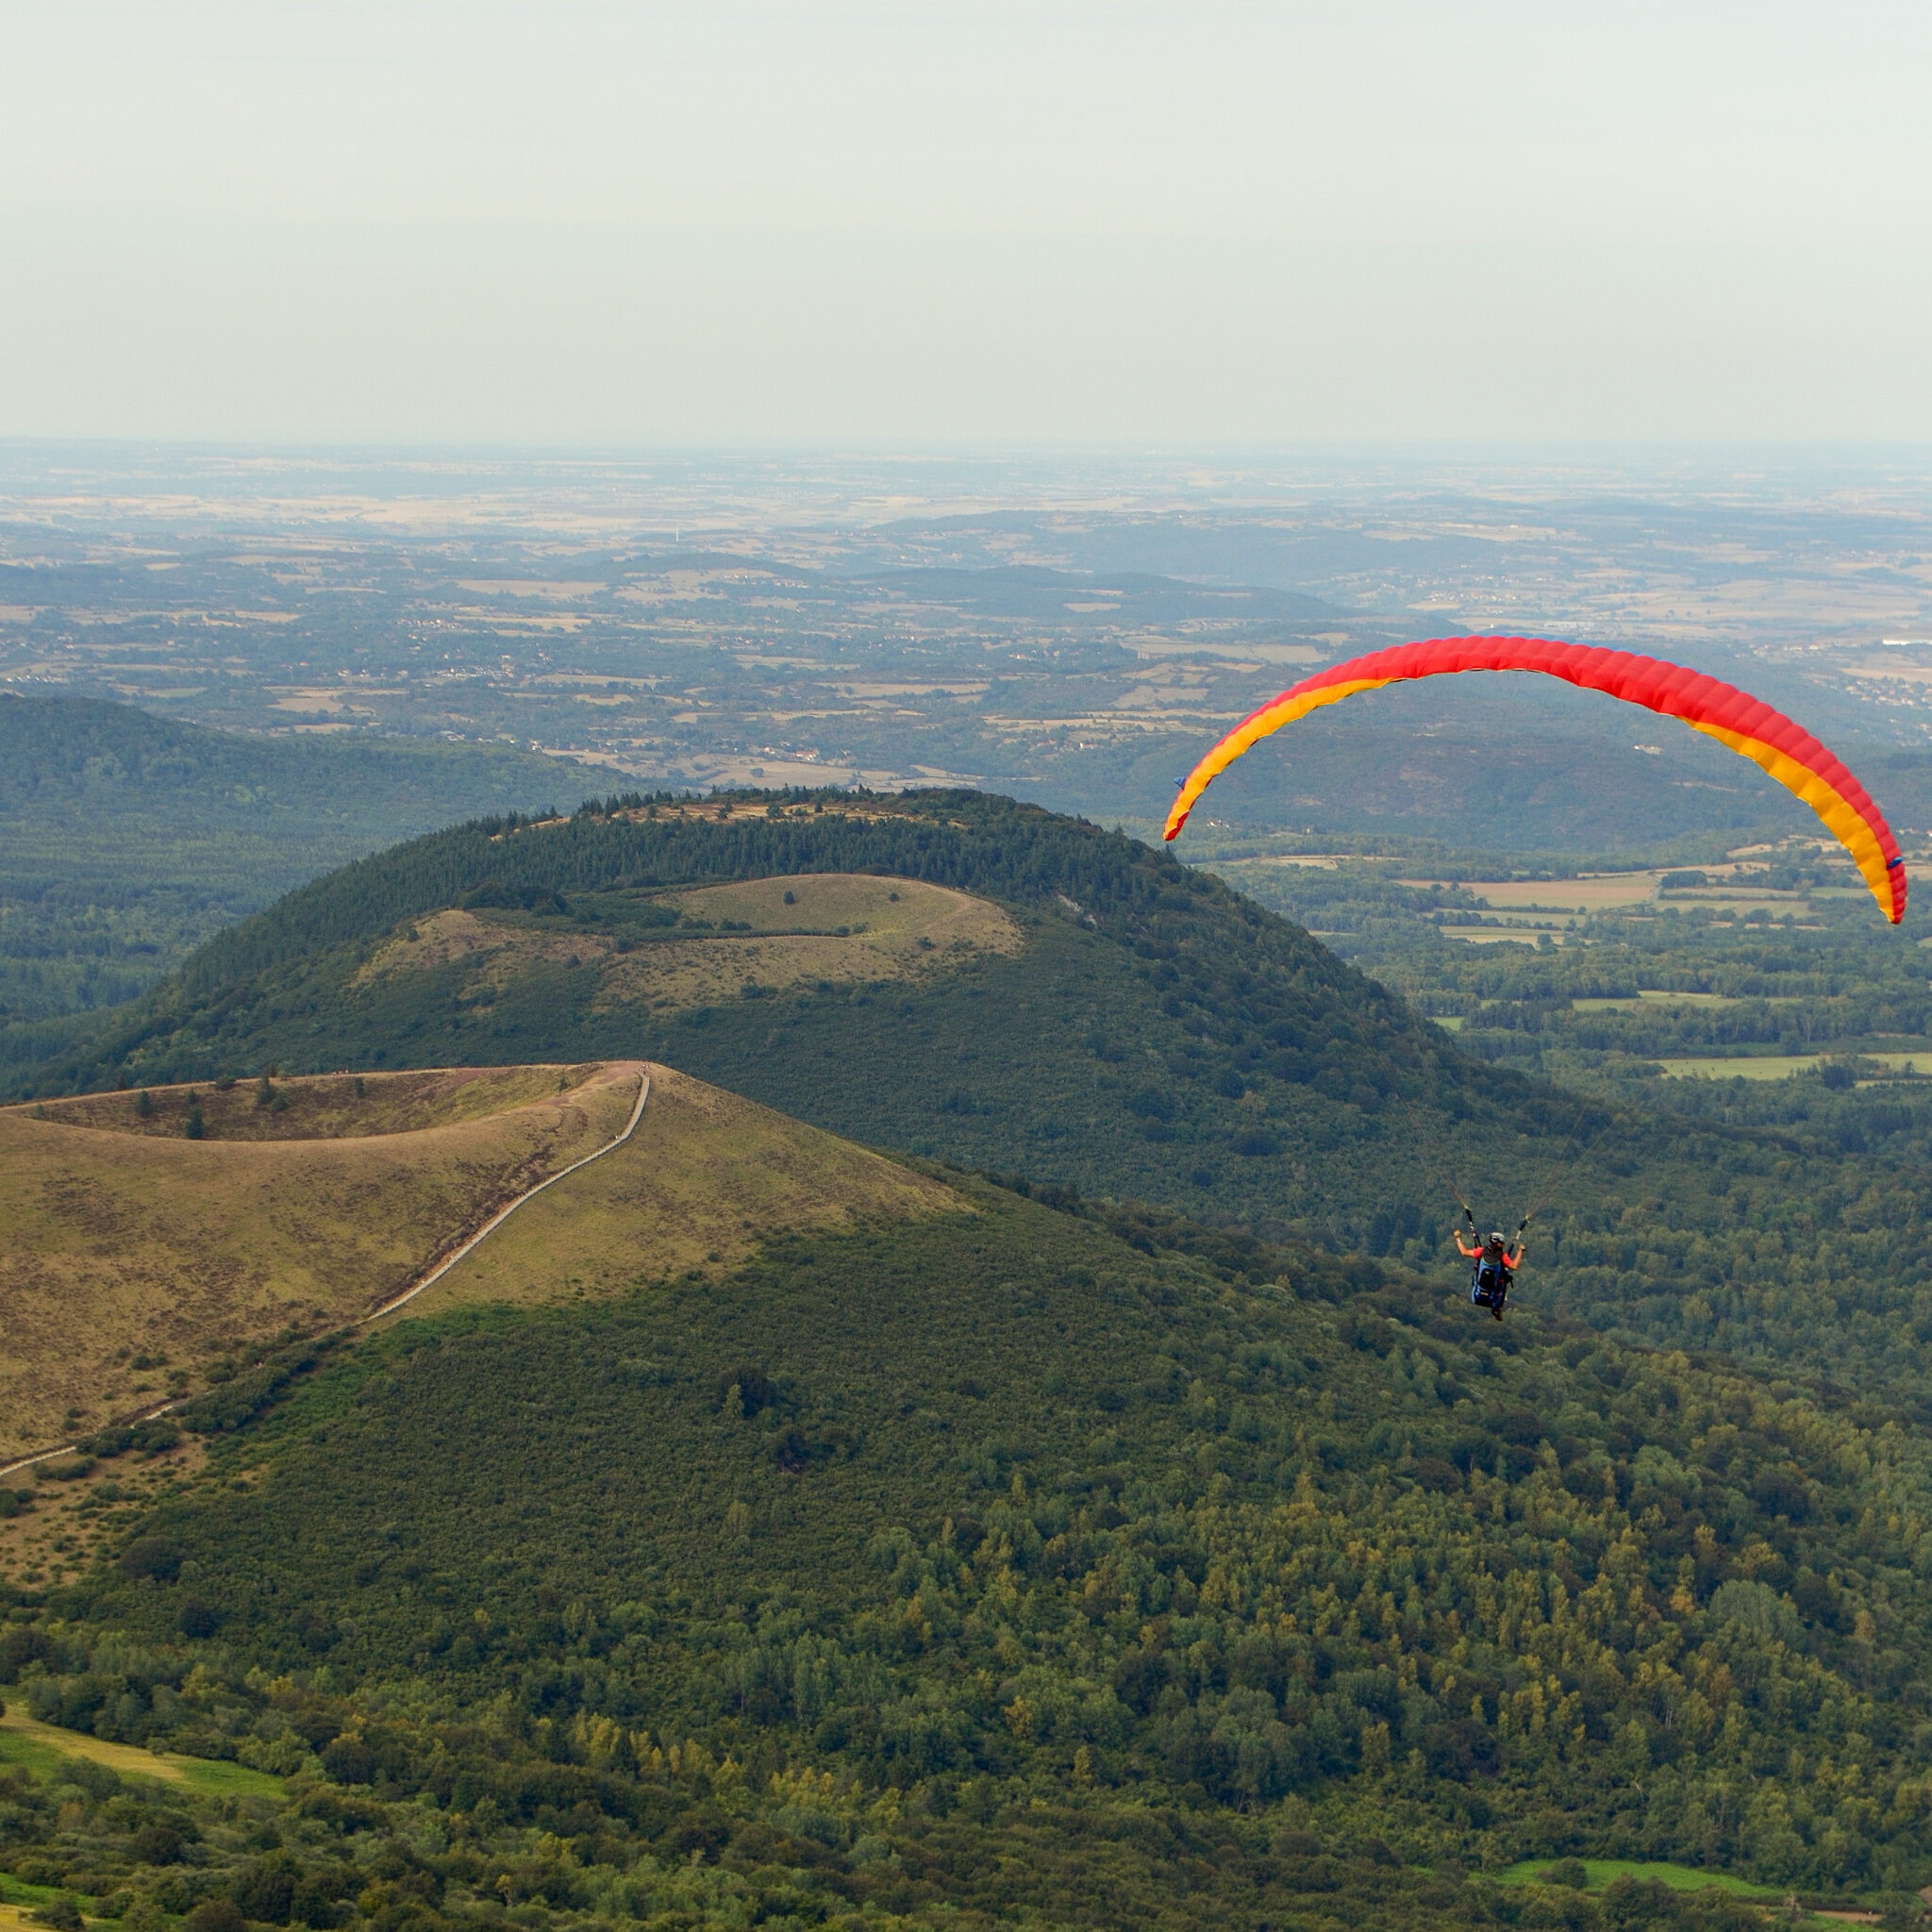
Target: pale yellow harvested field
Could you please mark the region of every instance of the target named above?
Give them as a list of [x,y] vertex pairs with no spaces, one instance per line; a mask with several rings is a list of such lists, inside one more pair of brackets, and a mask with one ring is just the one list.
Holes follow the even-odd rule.
[[[7,1176],[7,1212],[0,1219],[0,1277],[7,1285],[6,1323],[0,1326],[0,1460],[66,1440],[207,1383],[210,1365],[289,1324],[337,1325],[381,1305],[507,1200],[614,1137],[629,1115],[641,1072],[636,1062],[525,1070],[523,1083],[498,1071],[366,1077],[365,1101],[379,1119],[389,1083],[396,1083],[400,1114],[439,1105],[460,1116],[462,1088],[474,1082],[497,1101],[491,1110],[426,1126],[344,1138],[201,1139],[146,1131],[128,1095],[0,1108],[0,1169]],[[294,1097],[284,1118],[301,1121],[307,1087],[323,1089],[312,1113],[341,1112],[354,1085],[346,1078],[276,1083]],[[163,1120],[185,1117],[188,1089],[155,1089],[151,1104]]]
[[874,1154],[735,1095],[654,1064],[650,1105],[630,1141],[536,1197],[396,1318],[477,1302],[543,1303],[612,1294],[694,1268],[716,1274],[742,1262],[761,1236],[782,1229],[849,1227],[865,1221],[901,1220],[969,1209],[965,1199],[946,1187]]
[[[1603,911],[1647,901],[1656,896],[1660,872],[1650,871],[1562,880],[1471,880],[1458,883],[1493,910],[1547,910],[1572,913]],[[1410,878],[1399,882],[1415,888],[1446,884],[1440,880]]]
[[1932,665],[1904,661],[1880,659],[1850,662],[1841,667],[1851,675],[1863,679],[1888,680],[1910,683],[1932,683]]
[[1494,911],[1591,914],[1639,906],[1660,898],[1660,903],[1686,906],[1698,903],[1725,906],[1740,913],[1761,904],[1775,909],[1801,909],[1806,894],[1769,892],[1760,869],[1736,861],[1685,868],[1703,872],[1711,884],[1704,888],[1674,889],[1660,895],[1660,883],[1666,873],[1659,869],[1552,880],[1467,880],[1453,882],[1418,876],[1398,881],[1415,889],[1457,883]]
[[354,701],[360,693],[331,687],[294,690],[274,700],[272,709],[308,715],[316,713],[375,715],[373,708]]
[[601,581],[571,580],[518,580],[475,579],[459,581],[458,588],[479,594],[570,601],[575,601],[604,593],[608,587]]
[[[715,929],[646,940],[621,953],[613,935],[498,920],[487,912],[447,909],[402,929],[378,949],[358,974],[358,983],[461,961],[472,968],[463,994],[470,999],[501,991],[540,963],[597,973],[593,1011],[639,1004],[660,1009],[686,1008],[740,997],[747,986],[778,991],[811,986],[919,978],[953,971],[974,958],[1021,952],[1025,937],[1009,915],[988,900],[924,882],[867,875],[807,874],[708,887],[656,898]],[[744,931],[715,930],[729,922]]]

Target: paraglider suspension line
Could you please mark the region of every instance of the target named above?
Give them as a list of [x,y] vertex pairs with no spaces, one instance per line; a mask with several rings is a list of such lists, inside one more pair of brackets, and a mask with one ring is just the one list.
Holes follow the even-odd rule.
[[1524,1215],[1518,1231],[1519,1237],[1548,1204],[1556,1183],[1567,1167],[1577,1140],[1589,1104],[1587,1096],[1580,1105],[1570,1133],[1556,1159],[1546,1164],[1535,1186],[1532,1205]]
[[1425,1176],[1445,1185],[1462,1209],[1464,1217],[1474,1229],[1474,1219],[1469,1199],[1452,1171],[1439,1160],[1431,1158],[1426,1146],[1427,1139],[1421,1130],[1413,1098],[1405,1094],[1400,1096],[1407,1123],[1411,1141],[1416,1149]]

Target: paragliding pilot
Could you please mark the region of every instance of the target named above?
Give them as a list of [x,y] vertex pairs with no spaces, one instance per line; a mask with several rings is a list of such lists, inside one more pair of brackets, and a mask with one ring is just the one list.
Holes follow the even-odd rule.
[[[1502,1231],[1492,1231],[1484,1243],[1465,1244],[1459,1228],[1453,1235],[1460,1254],[1474,1264],[1470,1292],[1472,1305],[1489,1308],[1496,1321],[1502,1321],[1511,1279],[1521,1261],[1525,1244],[1523,1239],[1526,1220],[1513,1242],[1507,1242]],[[1465,1208],[1472,1237],[1475,1230],[1474,1220]]]

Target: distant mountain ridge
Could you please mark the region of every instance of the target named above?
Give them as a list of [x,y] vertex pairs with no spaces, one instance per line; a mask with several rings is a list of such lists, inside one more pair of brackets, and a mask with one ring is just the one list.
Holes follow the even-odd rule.
[[255,738],[192,725],[92,696],[0,689],[0,1067],[27,1065],[58,1050],[87,1015],[137,995],[217,930],[331,866],[460,816],[539,806],[575,782],[554,761],[506,747],[457,746],[330,734]]
[[139,786],[156,802],[190,801],[211,819],[228,818],[238,830],[266,831],[279,812],[300,812],[310,850],[329,851],[339,839],[382,837],[399,804],[422,816],[525,807],[547,794],[567,795],[573,774],[549,758],[499,746],[464,746],[322,733],[257,738],[161,717],[125,704],[92,696],[0,689],[0,822],[32,823],[36,816],[97,803]]

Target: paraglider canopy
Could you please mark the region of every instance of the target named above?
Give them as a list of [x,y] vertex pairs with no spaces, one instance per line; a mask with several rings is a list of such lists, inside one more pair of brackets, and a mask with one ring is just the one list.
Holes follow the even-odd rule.
[[1768,705],[1712,676],[1643,655],[1535,638],[1480,636],[1419,641],[1362,656],[1315,674],[1259,708],[1216,743],[1181,783],[1163,833],[1172,841],[1211,780],[1263,738],[1323,707],[1391,683],[1472,671],[1523,671],[1550,675],[1674,717],[1752,760],[1810,807],[1851,856],[1889,920],[1895,924],[1903,919],[1907,887],[1903,858],[1885,817],[1851,772],[1810,733]]

